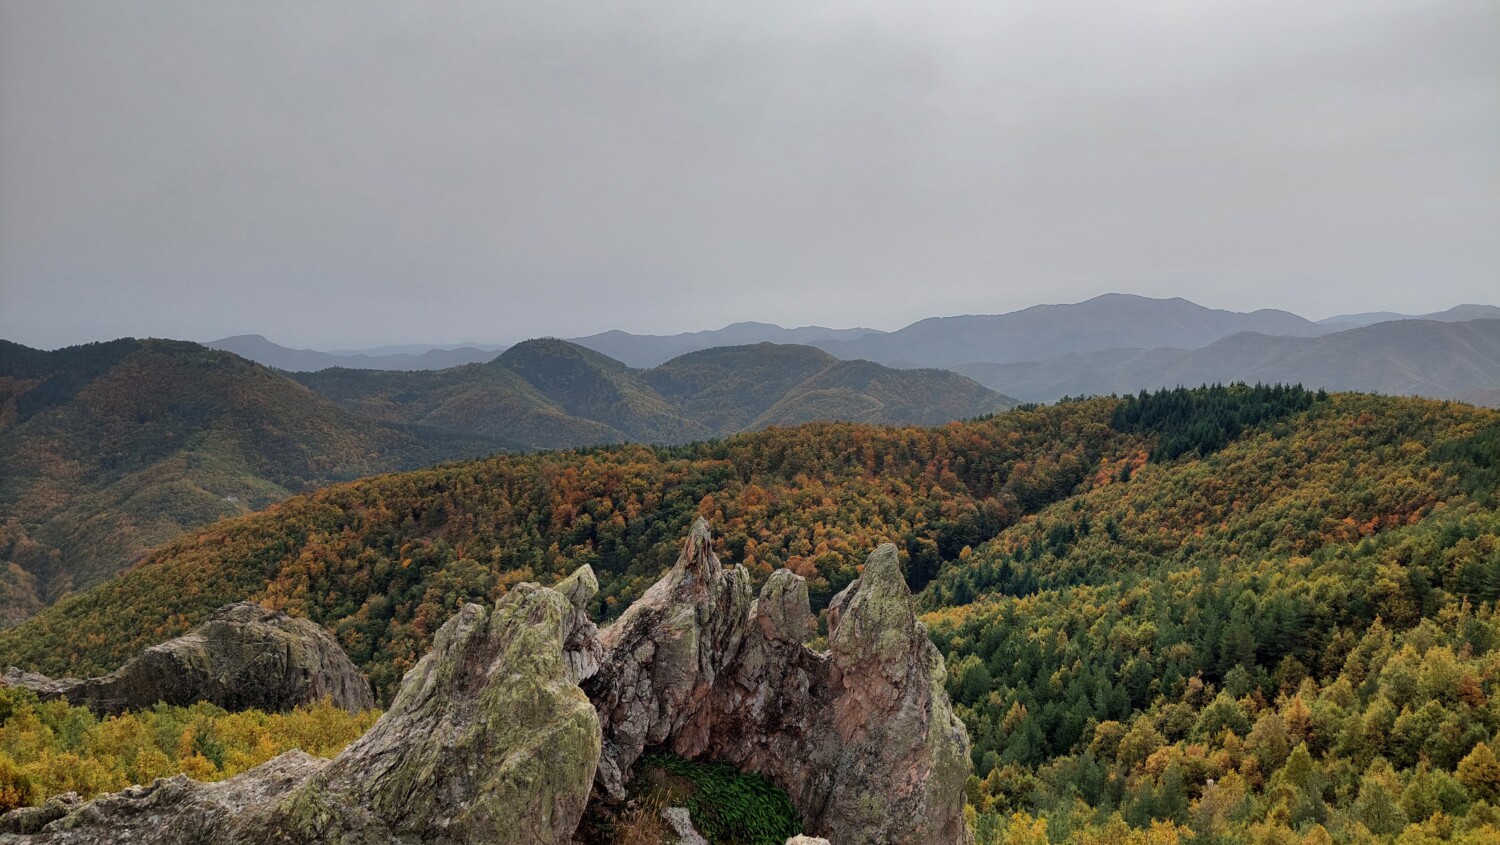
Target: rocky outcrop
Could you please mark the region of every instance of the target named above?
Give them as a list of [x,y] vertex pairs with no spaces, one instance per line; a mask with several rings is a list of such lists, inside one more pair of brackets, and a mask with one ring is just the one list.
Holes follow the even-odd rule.
[[375,704],[368,682],[329,633],[309,620],[294,618],[252,603],[236,603],[216,610],[204,623],[183,636],[152,647],[111,674],[91,679],[54,679],[12,668],[5,673],[3,683],[30,688],[46,701],[57,698],[107,714],[148,707],[160,702],[180,706],[206,700],[227,709],[287,710],[327,698],[336,705],[352,711],[372,708]]
[[740,566],[725,569],[714,554],[705,522],[698,521],[675,568],[603,633],[604,666],[585,686],[599,711],[605,743],[597,781],[605,793],[620,796],[629,768],[647,747],[664,747],[684,757],[718,759],[766,777],[786,789],[809,831],[844,845],[945,845],[970,841],[962,810],[962,787],[969,770],[967,734],[944,694],[944,663],[916,618],[894,546],[884,544],[871,555],[860,578],[834,599],[829,615],[829,653],[819,654],[802,645],[813,623],[805,582],[789,570],[775,572],[752,602],[747,572]]
[[512,589],[492,610],[467,604],[438,631],[432,650],[407,674],[389,711],[363,736],[331,762],[293,751],[221,784],[201,784],[180,776],[83,803],[63,798],[0,818],[0,842],[71,843],[129,842],[279,845],[406,843],[569,843],[592,795],[603,800],[622,795],[632,767],[647,749],[667,749],[686,757],[718,759],[760,774],[786,789],[809,832],[841,845],[964,845],[971,841],[962,812],[962,786],[968,771],[968,739],[943,693],[943,663],[914,614],[893,546],[881,546],[870,558],[860,579],[837,597],[830,611],[829,653],[816,653],[802,644],[815,625],[803,579],[788,571],[774,573],[755,599],[744,567],[725,568],[714,555],[707,525],[698,521],[675,567],[614,623],[600,632],[584,610],[599,586],[587,566],[551,589],[525,583]]
[[[371,845],[397,842],[556,845],[569,842],[588,800],[599,753],[599,723],[593,707],[578,686],[565,645],[576,624],[575,603],[556,591],[527,584],[512,589],[492,610],[467,604],[437,632],[432,650],[406,675],[391,707],[369,731],[331,762],[293,751],[221,784],[202,784],[180,776],[104,796],[81,806],[62,801],[0,817],[0,841],[81,845],[137,842],[164,845],[305,845],[316,843]],[[585,603],[591,594],[592,573],[581,574],[572,599]]]

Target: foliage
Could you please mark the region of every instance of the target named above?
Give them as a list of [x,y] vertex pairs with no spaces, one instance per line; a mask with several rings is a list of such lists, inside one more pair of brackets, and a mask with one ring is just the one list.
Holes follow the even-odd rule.
[[1002,841],[1019,829],[1006,821],[1020,811],[1045,820],[1051,838],[1103,836],[1111,813],[1142,835],[1153,825],[1177,826],[1196,841],[1247,842],[1324,835],[1337,842],[1418,841],[1431,829],[1462,842],[1493,836],[1491,802],[1483,793],[1497,767],[1486,745],[1500,728],[1494,703],[1500,681],[1500,513],[1464,493],[1485,462],[1451,459],[1453,444],[1471,444],[1495,416],[1452,404],[1395,401],[1343,395],[1313,405],[1291,425],[1272,424],[1197,460],[1139,466],[1125,483],[1096,486],[1005,530],[941,574],[925,596],[927,625],[949,661],[949,691],[974,740],[976,823]]
[[695,788],[687,798],[687,806],[695,826],[709,841],[723,845],[780,845],[801,831],[800,818],[785,791],[757,775],[741,773],[725,763],[687,760],[673,755],[655,754],[643,758],[637,765],[637,771],[657,767],[690,782]]
[[1215,385],[1193,389],[1179,388],[1152,393],[1142,390],[1139,395],[1123,399],[1115,409],[1110,423],[1118,430],[1128,432],[1156,432],[1161,436],[1150,458],[1156,462],[1173,460],[1185,454],[1208,455],[1239,437],[1242,431],[1308,409],[1315,400],[1326,399],[1326,393],[1309,391],[1299,386],[1235,384]]
[[[1123,399],[1101,398],[1034,407],[928,430],[820,423],[671,448],[632,446],[496,458],[336,486],[177,540],[123,578],[62,603],[0,639],[0,661],[71,675],[106,670],[143,646],[183,631],[220,603],[249,596],[299,611],[330,627],[385,694],[459,601],[492,599],[518,580],[548,581],[587,561],[604,583],[595,614],[610,617],[669,566],[693,514],[713,520],[721,556],[761,577],[783,564],[806,576],[818,606],[856,575],[865,553],[882,539],[898,543],[932,637],[947,659],[947,689],[973,740],[975,774],[966,788],[979,842],[1212,843],[1495,842],[1500,811],[1500,515],[1493,496],[1500,414],[1456,403],[1338,394],[1324,398],[1293,388],[1209,388]],[[1160,444],[1180,435],[1188,446],[1167,458]],[[0,794],[17,779],[0,767]]]
[[184,772],[204,782],[224,779],[251,768],[289,749],[302,749],[316,756],[332,757],[373,725],[377,712],[351,714],[326,702],[285,713],[270,714],[252,710],[232,714],[207,703],[183,708],[160,705],[150,709],[101,718],[84,707],[72,707],[62,701],[39,702],[33,694],[21,688],[4,687],[0,689],[0,809],[27,806],[65,792],[76,791],[84,798]]
[[858,566],[878,542],[892,541],[904,550],[911,582],[919,588],[962,552],[1024,515],[1094,482],[1089,469],[1106,455],[1142,454],[1146,444],[1111,431],[1105,423],[1112,401],[1100,401],[1003,415],[988,421],[925,429],[828,423],[773,430],[673,448],[626,446],[557,453],[508,455],[337,486],[181,537],[125,576],[84,594],[68,598],[21,627],[0,635],[0,660],[56,675],[86,676],[110,670],[141,649],[181,633],[223,603],[250,598],[306,616],[330,628],[384,696],[427,648],[433,633],[463,601],[492,601],[519,580],[552,581],[586,562],[600,575],[599,616],[614,616],[670,566],[695,514],[712,520],[722,555],[763,578],[782,565],[808,577],[811,595],[820,606],[856,576]]

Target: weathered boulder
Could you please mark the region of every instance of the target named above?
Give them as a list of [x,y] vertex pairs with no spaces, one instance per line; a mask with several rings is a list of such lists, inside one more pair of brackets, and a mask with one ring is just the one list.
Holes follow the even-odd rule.
[[244,816],[262,809],[327,765],[328,761],[294,750],[223,782],[204,784],[182,775],[158,779],[150,785],[136,786],[80,804],[51,801],[41,807],[15,811],[0,818],[0,843],[103,845],[142,843],[173,845],[222,845],[238,841],[230,833]]
[[88,679],[53,679],[11,667],[2,678],[5,684],[29,688],[45,700],[61,698],[72,704],[108,714],[149,707],[159,702],[182,706],[205,700],[228,709],[286,710],[328,698],[336,705],[355,712],[375,706],[369,683],[329,633],[309,620],[296,618],[247,602],[221,607],[188,634],[150,648],[109,675]]
[[88,844],[146,842],[168,845],[312,845],[369,845],[405,842],[563,845],[571,840],[589,796],[600,749],[598,716],[578,685],[565,644],[576,621],[574,604],[557,591],[526,584],[514,588],[491,610],[469,603],[437,632],[432,650],[406,675],[392,705],[371,730],[330,762],[293,751],[225,782],[204,785],[181,776],[99,798],[81,806],[58,805],[0,817],[0,842]]

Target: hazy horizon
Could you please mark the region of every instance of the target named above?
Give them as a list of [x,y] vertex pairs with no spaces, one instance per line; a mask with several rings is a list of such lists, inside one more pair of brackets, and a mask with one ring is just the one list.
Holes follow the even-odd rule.
[[128,335],[203,340],[258,333],[286,346],[327,349],[581,336],[611,329],[670,335],[745,321],[893,330],[925,316],[1004,312],[1120,291],[1239,311],[1278,307],[1315,320],[1341,313],[1386,310],[1418,314],[1494,299],[1500,264],[1500,6],[1486,0],[1180,3],[939,3],[769,3],[740,8],[657,0],[624,8],[504,3],[463,6],[387,3],[168,5],[18,0],[0,5],[0,337],[45,348]]

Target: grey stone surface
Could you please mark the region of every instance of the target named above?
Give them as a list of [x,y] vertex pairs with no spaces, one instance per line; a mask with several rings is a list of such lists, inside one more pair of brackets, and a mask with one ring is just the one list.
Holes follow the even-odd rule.
[[250,603],[238,603],[219,608],[200,625],[181,637],[153,646],[111,674],[91,679],[53,679],[11,667],[2,679],[6,684],[30,688],[45,700],[60,698],[107,715],[149,707],[159,702],[176,705],[208,701],[230,710],[287,710],[325,698],[352,712],[370,708],[375,704],[368,681],[327,631],[307,619],[300,619]]

